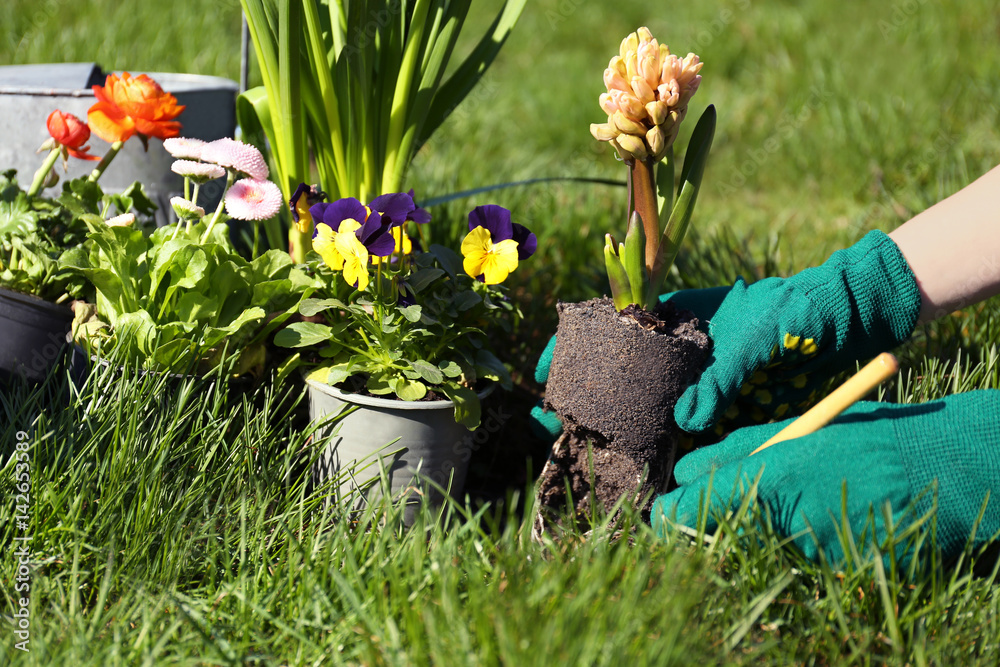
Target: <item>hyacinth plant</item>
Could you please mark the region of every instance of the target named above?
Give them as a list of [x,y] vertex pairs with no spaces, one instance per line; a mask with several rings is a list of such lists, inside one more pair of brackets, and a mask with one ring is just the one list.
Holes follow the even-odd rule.
[[610,142],[628,169],[629,201],[626,220],[627,230],[624,243],[617,243],[611,234],[606,234],[604,254],[615,307],[620,311],[632,304],[650,310],[655,307],[660,286],[673,263],[690,221],[714,135],[716,122],[715,106],[709,105],[697,123],[690,139],[674,197],[675,166],[673,146],[690,101],[700,85],[702,64],[697,55],[690,53],[683,59],[671,53],[667,45],[658,43],[644,26],[621,41],[619,55],[613,57],[604,73],[605,92],[600,95],[599,104],[608,117],[605,123],[591,125],[591,132],[597,140]]
[[[300,182],[310,182],[310,155],[314,159],[320,180],[333,199],[351,197],[365,202],[380,193],[401,191],[406,169],[415,154],[484,74],[520,16],[526,0],[506,0],[485,33],[465,59],[454,68],[448,67],[471,5],[471,0],[415,0],[411,2],[388,2],[382,0],[242,0],[264,85],[241,95],[237,103],[238,121],[246,136],[260,149],[269,144],[277,181],[287,200]],[[307,255],[312,235],[311,229],[293,225],[289,233],[290,250],[299,262]],[[271,247],[283,247],[281,224],[269,224],[265,229]]]
[[[63,268],[94,285],[87,300],[75,302],[74,337],[89,353],[106,356],[113,349],[119,358],[154,370],[212,370],[228,355],[233,374],[260,373],[265,363],[265,341],[297,308],[300,300],[317,285],[305,272],[295,267],[287,253],[273,249],[248,262],[232,246],[226,221],[231,218],[258,222],[274,217],[283,205],[280,189],[268,179],[267,165],[257,148],[229,138],[208,142],[188,138],[168,138],[163,145],[176,159],[171,169],[185,178],[185,196],[170,200],[178,219],[176,225],[159,228],[150,234],[134,227],[134,216],[126,215],[109,220],[84,215],[83,219],[90,229],[88,242],[62,255]],[[216,178],[226,178],[225,191],[217,209],[209,215],[196,204],[199,186]]]
[[311,320],[291,324],[276,335],[275,344],[301,349],[313,367],[309,379],[375,395],[392,395],[406,401],[422,400],[432,392],[455,403],[455,420],[473,430],[481,421],[478,393],[484,381],[495,381],[508,388],[511,381],[507,369],[489,349],[488,334],[494,328],[508,329],[521,314],[500,285],[537,248],[537,237],[523,226],[512,222],[509,210],[493,205],[475,207],[468,216],[469,231],[461,245],[461,255],[441,245],[420,246],[420,227],[430,223],[430,214],[415,205],[411,192],[380,195],[366,204],[352,197],[330,202],[315,201],[319,194],[304,185],[299,188],[291,205],[306,222],[314,223],[313,249],[309,263],[325,284],[320,296],[303,300],[299,312]]
[[[0,176],[0,286],[56,302],[63,302],[80,293],[83,287],[80,277],[65,269],[59,261],[63,253],[84,243],[89,232],[85,219],[103,219],[133,212],[141,218],[150,217],[156,209],[138,182],[119,194],[104,193],[98,185],[99,179],[126,141],[135,135],[146,145],[150,137],[166,139],[179,133],[180,124],[175,120],[183,110],[174,96],[164,92],[156,82],[145,75],[136,76],[109,74],[104,85],[92,87],[97,101],[89,110],[87,122],[60,110],[51,111],[46,123],[50,137],[38,150],[49,152],[26,190],[22,190],[12,169]],[[61,157],[65,167],[69,158],[99,162],[89,176],[65,182],[59,195],[42,197],[43,190],[57,185],[59,178],[55,166]],[[112,145],[103,158],[92,154],[88,144],[93,134]]]

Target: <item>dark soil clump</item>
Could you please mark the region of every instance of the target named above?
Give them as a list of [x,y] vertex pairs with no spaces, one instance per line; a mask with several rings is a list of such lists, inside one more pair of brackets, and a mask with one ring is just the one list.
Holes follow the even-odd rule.
[[557,411],[566,431],[555,446],[543,473],[539,496],[540,506],[556,509],[565,501],[565,485],[568,478],[578,514],[588,508],[592,495],[607,512],[625,493],[633,494],[632,501],[664,491],[671,476],[679,433],[672,410],[707,354],[710,343],[707,335],[697,329],[698,319],[688,311],[679,311],[668,302],[657,307],[652,313],[631,306],[618,314],[609,298],[576,303],[560,303],[557,343],[546,389],[545,407]]

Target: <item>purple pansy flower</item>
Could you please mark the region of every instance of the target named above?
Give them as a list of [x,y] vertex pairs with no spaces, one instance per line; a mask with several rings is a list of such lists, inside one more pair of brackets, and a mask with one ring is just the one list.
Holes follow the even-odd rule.
[[[299,227],[301,231],[309,231],[306,227],[307,223],[311,224],[312,220],[305,221],[301,220],[309,210],[310,206],[322,201],[326,198],[326,194],[315,185],[311,186],[301,182],[290,199],[289,204],[294,223]],[[305,201],[300,203],[300,200],[304,195]]]
[[378,196],[369,203],[369,208],[373,211],[379,212],[383,219],[391,220],[391,226],[396,227],[407,221],[413,221],[419,224],[424,224],[430,221],[430,214],[424,209],[417,207],[413,199],[413,189],[406,193],[391,193]]
[[[419,224],[425,224],[430,222],[431,216],[429,212],[415,204],[414,210],[407,215],[407,220],[411,220]],[[415,203],[414,194],[414,190],[410,189],[408,193]]]
[[469,231],[473,230],[477,227],[484,227],[489,231],[493,244],[512,238],[517,244],[518,261],[529,258],[537,250],[537,237],[521,224],[512,223],[510,211],[498,205],[491,205],[476,206],[468,215]]
[[[353,219],[361,224],[355,234],[371,255],[384,256],[391,254],[395,246],[394,239],[389,230],[393,226],[391,219],[387,219],[374,210],[370,210],[355,198],[344,198],[331,203],[321,203],[313,205],[309,210],[316,225],[325,224],[335,231],[339,231],[340,225],[344,220]],[[315,239],[318,232],[314,232]]]

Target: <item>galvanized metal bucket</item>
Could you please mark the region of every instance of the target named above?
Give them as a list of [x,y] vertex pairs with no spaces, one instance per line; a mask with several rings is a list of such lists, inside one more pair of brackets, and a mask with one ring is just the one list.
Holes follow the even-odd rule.
[[[19,182],[26,188],[44,158],[35,152],[49,136],[46,127],[46,119],[53,110],[58,109],[85,119],[89,108],[95,101],[91,86],[104,84],[106,74],[94,63],[69,63],[8,66],[0,67],[0,170],[17,169]],[[235,100],[238,90],[236,82],[225,78],[190,74],[148,72],[165,91],[172,93],[186,108],[178,119],[183,125],[181,136],[208,141],[235,135]],[[156,139],[150,140],[147,153],[138,139],[131,139],[125,146],[99,181],[106,191],[122,191],[137,180],[145,185],[148,193],[159,207],[158,222],[162,225],[173,219],[169,199],[183,192],[183,179],[169,170],[173,159]],[[62,179],[84,176],[92,170],[95,163],[70,158],[68,172],[64,172],[61,164],[56,167]],[[223,182],[210,182],[201,188],[199,202],[206,207],[214,207],[222,194]],[[90,140],[91,154],[102,155],[110,145],[95,136]],[[59,192],[58,186],[48,192]]]

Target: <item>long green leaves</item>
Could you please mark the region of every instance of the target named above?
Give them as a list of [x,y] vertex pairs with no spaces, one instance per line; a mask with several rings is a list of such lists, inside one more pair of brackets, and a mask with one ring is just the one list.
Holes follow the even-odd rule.
[[[322,186],[332,198],[352,196],[366,202],[378,194],[402,190],[407,167],[418,150],[477,83],[496,56],[524,8],[527,0],[507,0],[472,52],[445,81],[444,76],[470,7],[470,0],[420,0],[398,4],[375,0],[241,0],[264,81],[263,89],[245,92],[237,106],[239,125],[261,131],[244,135],[263,150],[262,137],[269,141],[278,181],[287,199],[299,183],[312,181],[308,160],[311,152]],[[303,255],[308,238],[292,238],[296,255]],[[270,242],[276,234],[272,228],[266,232]]]
[[[681,171],[677,197],[659,242],[656,262],[651,273],[646,300],[648,304],[655,304],[663,279],[675,260],[681,243],[686,234],[700,187],[708,157],[714,137],[717,117],[714,105],[709,105],[700,118],[692,134]],[[668,172],[673,173],[673,162],[671,158]]]

